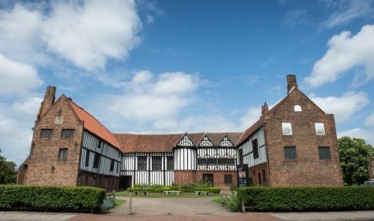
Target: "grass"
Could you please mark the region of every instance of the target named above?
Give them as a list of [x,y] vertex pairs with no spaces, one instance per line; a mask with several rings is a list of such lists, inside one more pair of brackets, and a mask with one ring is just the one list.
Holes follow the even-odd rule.
[[119,206],[125,203],[127,201],[119,199],[115,199],[115,205],[113,206],[117,207],[115,206]]
[[[209,197],[220,197],[220,194],[212,194],[212,193],[207,196],[201,195],[196,195],[193,193],[184,192],[186,193],[181,192],[179,196],[175,195],[177,194],[172,193],[168,195],[166,195],[162,193],[150,193],[147,195],[136,195],[133,193],[132,192],[132,197],[153,198],[190,198]],[[116,192],[116,196],[127,197],[129,197],[129,193],[126,191],[122,191],[124,192]]]

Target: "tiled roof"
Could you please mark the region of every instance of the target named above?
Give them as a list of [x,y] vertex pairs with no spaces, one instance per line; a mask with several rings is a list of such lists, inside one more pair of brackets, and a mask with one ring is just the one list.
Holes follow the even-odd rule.
[[[174,147],[178,142],[184,135],[184,133],[172,134],[142,134],[122,133],[114,134],[114,135],[118,142],[123,153],[127,153],[136,152],[172,152]],[[234,145],[238,140],[243,133],[231,133],[187,133],[196,146],[205,134],[211,139],[213,143],[217,146],[224,136],[227,135],[228,137]]]
[[79,118],[81,120],[84,122],[84,128],[107,142],[113,146],[117,148],[119,148],[119,146],[117,141],[111,132],[107,129],[95,118],[87,112],[70,100],[69,102],[72,107]]

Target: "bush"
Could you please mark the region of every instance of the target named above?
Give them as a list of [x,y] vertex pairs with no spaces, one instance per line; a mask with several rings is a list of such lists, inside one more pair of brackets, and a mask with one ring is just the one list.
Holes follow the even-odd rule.
[[228,202],[227,200],[226,205],[227,209],[231,211],[232,212],[236,212],[241,211],[241,203],[235,195],[228,199]]
[[246,187],[246,188],[237,188],[239,203],[242,199],[251,211],[328,211],[351,210],[370,210],[374,209],[374,187]]
[[93,213],[93,210],[101,205],[105,197],[105,191],[106,190],[92,187],[66,187],[38,186],[0,185],[0,210],[8,210],[27,209],[55,211],[80,211],[89,210]]

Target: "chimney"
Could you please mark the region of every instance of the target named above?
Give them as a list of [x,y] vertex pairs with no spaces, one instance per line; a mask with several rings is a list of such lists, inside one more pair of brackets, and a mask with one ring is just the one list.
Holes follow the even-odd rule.
[[42,102],[40,107],[38,117],[37,115],[37,120],[39,120],[41,116],[47,112],[51,107],[54,103],[55,101],[55,97],[56,87],[52,86],[47,86],[46,92],[44,96],[44,100]]
[[266,102],[265,102],[263,106],[261,106],[261,109],[262,115],[266,114],[268,111],[268,106]]
[[287,93],[288,95],[290,91],[295,87],[297,88],[296,75],[287,75]]

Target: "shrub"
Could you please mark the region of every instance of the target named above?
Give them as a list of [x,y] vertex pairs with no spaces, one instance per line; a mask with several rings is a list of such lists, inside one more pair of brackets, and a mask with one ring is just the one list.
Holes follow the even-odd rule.
[[374,209],[374,188],[372,187],[246,187],[246,188],[237,188],[239,203],[242,199],[251,211],[328,211],[351,210],[363,210]]
[[226,208],[232,212],[236,212],[241,211],[241,203],[235,195],[233,196],[227,200],[226,204]]
[[106,190],[92,187],[63,187],[41,186],[31,186],[9,185],[4,186],[0,184],[0,210],[11,210],[28,208],[26,209],[57,211],[77,211],[90,210],[92,213],[94,209],[99,207],[105,198],[105,191]]

